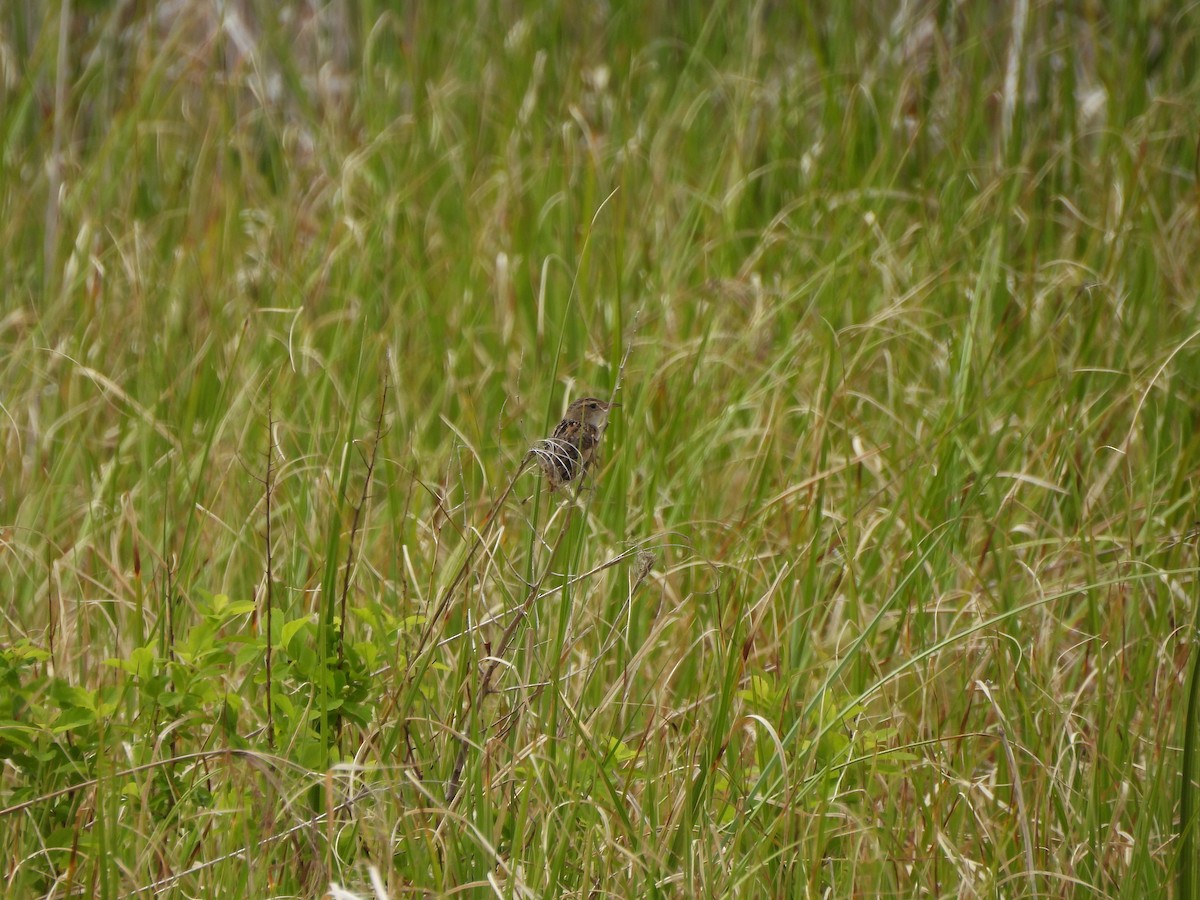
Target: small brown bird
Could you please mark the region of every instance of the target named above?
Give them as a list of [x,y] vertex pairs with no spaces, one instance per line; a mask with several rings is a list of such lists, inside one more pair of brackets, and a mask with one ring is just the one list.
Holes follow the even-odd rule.
[[539,442],[534,449],[538,463],[553,490],[585,474],[593,462],[611,410],[620,405],[590,397],[575,400],[567,409],[562,420],[556,427],[551,437]]

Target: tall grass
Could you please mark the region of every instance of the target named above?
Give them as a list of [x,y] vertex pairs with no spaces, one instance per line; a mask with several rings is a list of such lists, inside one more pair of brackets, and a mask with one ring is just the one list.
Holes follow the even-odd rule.
[[[676,896],[1196,896],[1196,722],[1193,703],[1200,386],[1197,191],[1200,20],[1175,4],[914,4],[386,5],[16,3],[0,12],[0,596],[0,859],[11,896],[269,896],[446,894]],[[622,404],[584,489],[549,493],[525,458],[573,397],[613,393]]]

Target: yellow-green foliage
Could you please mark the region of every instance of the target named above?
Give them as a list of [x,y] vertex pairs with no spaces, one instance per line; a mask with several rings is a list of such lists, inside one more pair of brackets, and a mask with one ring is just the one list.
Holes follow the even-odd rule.
[[[356,895],[945,896],[1196,896],[1196,714],[1187,715],[1196,612],[1200,381],[1199,18],[1190,6],[1162,3],[305,3],[11,0],[0,7],[0,861],[11,896],[319,896],[334,884]],[[549,493],[525,457],[574,397],[620,401],[584,490]]]

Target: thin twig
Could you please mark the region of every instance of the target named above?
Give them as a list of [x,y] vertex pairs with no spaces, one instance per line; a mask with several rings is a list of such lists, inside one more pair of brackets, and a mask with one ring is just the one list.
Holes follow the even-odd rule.
[[[495,671],[500,665],[512,642],[521,623],[526,619],[534,604],[541,594],[541,585],[550,573],[550,566],[564,537],[569,532],[575,506],[569,508],[551,551],[551,555],[546,567],[535,583],[531,586],[524,601],[513,619],[505,629],[485,671],[474,697],[469,696],[462,712],[464,719],[471,709],[481,703],[487,696]],[[460,731],[459,746],[453,769],[446,788],[446,803],[452,803],[458,793],[462,774],[470,744],[465,721]]]
[[[266,756],[261,753],[241,748],[221,748],[212,750],[198,751],[156,760],[107,774],[105,778],[110,780],[121,781],[139,773],[156,769],[175,766],[182,763],[219,757],[237,757],[255,761],[275,759],[281,764],[299,767],[287,760]],[[37,805],[99,785],[101,778],[94,778],[81,781],[18,803],[0,810],[0,819],[31,808]]]
[[331,820],[333,816],[349,809],[373,791],[371,787],[363,787],[353,796],[345,799],[325,813],[320,813],[315,816],[294,825],[281,832],[262,838],[252,846],[243,847],[212,859],[205,860],[136,890],[123,896],[135,897],[151,891],[158,895],[184,878],[197,874],[229,860],[241,857],[249,860],[251,852],[313,828],[322,823]]
[[513,490],[517,480],[534,456],[532,450],[525,454],[505,489],[489,509],[472,545],[450,584],[444,589],[426,623],[420,639],[409,665],[411,671],[413,661],[419,657],[426,647],[437,623],[446,611],[453,596],[468,574],[475,555],[483,544],[495,521],[497,513]]
[[389,717],[396,704],[398,696],[407,689],[413,679],[421,675],[428,663],[418,666],[418,662],[423,660],[427,650],[433,649],[430,643],[438,622],[449,607],[450,602],[460,585],[465,581],[476,553],[483,544],[494,524],[499,510],[512,492],[519,477],[534,457],[531,450],[522,458],[504,491],[499,495],[490,508],[455,576],[439,596],[432,613],[425,622],[416,646],[405,662],[405,672],[398,689],[390,693],[387,706],[379,717],[380,727]]
[[[502,663],[520,627],[537,601],[543,596],[541,587],[550,572],[552,563],[563,538],[569,531],[575,507],[573,504],[568,511],[551,551],[547,567],[529,588],[526,598],[512,620],[503,632],[480,681],[479,687],[473,698],[469,696],[463,713],[464,717],[474,707],[486,698],[496,671]],[[461,777],[470,745],[464,721],[454,766],[446,787],[446,802],[453,803],[461,785]],[[620,390],[625,367],[633,343],[632,335],[626,343],[609,403]],[[636,333],[641,313],[641,306],[634,314],[632,333]],[[536,455],[538,451],[537,446],[526,454],[525,461]]]
[[389,384],[389,373],[385,367],[381,391],[373,445],[367,461],[367,468],[359,503],[354,512],[348,545],[344,577],[340,603],[340,622],[338,630],[338,666],[344,665],[344,654],[345,634],[347,626],[347,601],[353,568],[355,541],[362,523],[364,510],[368,503],[370,487],[376,463],[378,449],[382,439],[386,400]]
[[975,687],[985,695],[997,717],[999,736],[1008,764],[1011,780],[1011,789],[1015,804],[1019,829],[1021,834],[1025,864],[1025,873],[1030,889],[1030,896],[1038,896],[1037,871],[1033,854],[1033,840],[1030,829],[1028,812],[1025,805],[1017,761],[1008,737],[1007,719],[993,695],[988,684],[981,680],[975,680]]
[[272,394],[268,393],[268,437],[265,491],[266,509],[266,616],[266,641],[265,658],[266,666],[267,720],[268,746],[274,750],[275,735],[273,723],[272,680],[272,658],[273,654],[272,639],[273,581],[272,533],[271,529],[274,473],[273,468],[274,432]]

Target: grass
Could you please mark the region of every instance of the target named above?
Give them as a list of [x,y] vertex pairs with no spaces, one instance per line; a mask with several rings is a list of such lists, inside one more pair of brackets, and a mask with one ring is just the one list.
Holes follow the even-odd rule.
[[[576,10],[485,4],[331,6],[179,3],[170,14],[143,4],[18,0],[0,14],[0,596],[0,859],[9,896],[617,895],[622,896],[1198,896],[1196,603],[1200,382],[1197,15],[1171,4],[673,4]],[[622,403],[585,490],[550,494],[523,460],[573,397],[613,394]]]

